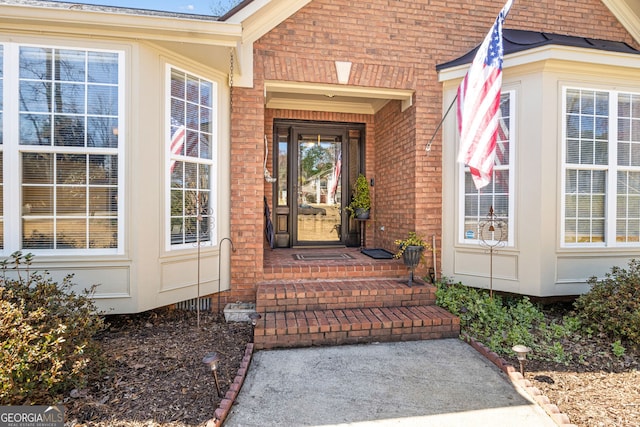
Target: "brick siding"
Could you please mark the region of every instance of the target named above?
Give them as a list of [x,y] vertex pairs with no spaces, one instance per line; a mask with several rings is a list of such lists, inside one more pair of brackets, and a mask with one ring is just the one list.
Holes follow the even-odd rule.
[[[232,238],[239,251],[233,254],[231,299],[255,300],[255,283],[261,280],[264,242],[263,195],[270,195],[271,188],[263,180],[264,133],[271,142],[273,118],[353,121],[367,124],[367,175],[376,179],[373,211],[376,220],[367,230],[367,239],[377,246],[391,248],[393,240],[413,229],[430,239],[441,234],[441,138],[437,137],[429,154],[423,148],[435,130],[443,111],[440,85],[437,80],[436,65],[459,57],[480,43],[503,5],[504,1],[470,0],[454,2],[443,0],[374,1],[314,0],[255,43],[254,73],[255,88],[234,88],[232,121],[231,220]],[[391,102],[374,116],[298,111],[264,110],[264,80],[337,83],[333,61],[352,61],[349,85],[415,90],[414,106],[401,113],[399,102]],[[639,47],[600,0],[516,0],[504,27],[622,41]]]

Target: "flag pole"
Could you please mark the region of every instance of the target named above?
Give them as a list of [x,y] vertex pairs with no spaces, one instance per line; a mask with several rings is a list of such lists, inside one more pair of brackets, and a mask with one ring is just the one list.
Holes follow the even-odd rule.
[[425,151],[430,152],[433,141],[436,136],[436,135],[443,124],[444,121],[450,112],[452,108],[458,97],[458,96],[457,92],[456,95],[447,109],[444,115],[440,121],[432,136],[427,144],[425,148]]

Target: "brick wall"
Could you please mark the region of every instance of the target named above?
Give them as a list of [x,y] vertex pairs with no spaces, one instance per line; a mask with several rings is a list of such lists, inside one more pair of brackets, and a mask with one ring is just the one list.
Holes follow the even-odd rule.
[[[367,230],[367,237],[384,247],[413,228],[429,239],[435,234],[439,241],[441,218],[441,140],[439,134],[429,154],[423,149],[435,130],[442,114],[441,85],[437,82],[436,65],[459,57],[480,43],[504,3],[500,0],[463,0],[455,2],[443,0],[376,0],[357,2],[342,0],[314,0],[262,38],[255,45],[255,88],[234,90],[232,129],[232,176],[231,227],[233,240],[240,251],[233,256],[231,298],[252,299],[255,294],[253,286],[261,278],[264,241],[263,197],[265,190],[262,165],[264,153],[263,139],[265,131],[271,140],[272,119],[278,117],[352,121],[342,116],[325,113],[269,111],[264,113],[263,80],[274,80],[337,83],[333,61],[349,61],[353,62],[349,85],[415,89],[414,106],[402,113],[398,102],[391,102],[373,117],[367,117],[367,174],[376,177],[374,207],[376,226]],[[504,27],[623,41],[639,47],[599,0],[516,0]],[[380,224],[385,226],[385,232],[379,230]]]

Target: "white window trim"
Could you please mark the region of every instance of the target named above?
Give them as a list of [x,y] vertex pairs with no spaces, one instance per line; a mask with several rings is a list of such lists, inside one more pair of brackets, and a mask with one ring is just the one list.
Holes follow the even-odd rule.
[[219,103],[218,94],[219,89],[217,80],[204,77],[196,72],[168,63],[165,66],[165,116],[164,133],[165,137],[164,152],[164,169],[165,183],[164,187],[165,195],[164,223],[165,243],[165,251],[170,252],[195,248],[198,243],[171,244],[171,179],[170,164],[172,157],[170,153],[171,139],[171,76],[172,70],[180,71],[208,82],[212,84],[212,91],[211,96],[212,100],[211,147],[211,159],[201,159],[183,156],[175,156],[176,160],[180,160],[210,165],[211,169],[209,206],[212,211],[211,216],[210,241],[200,242],[200,247],[210,247],[217,246],[218,224],[220,216],[218,210],[218,170],[219,166],[218,159],[218,137]]
[[[640,242],[617,242],[616,220],[617,216],[617,177],[618,171],[625,170],[639,170],[626,166],[618,166],[617,162],[618,124],[618,94],[627,94],[640,95],[639,93],[628,90],[619,90],[608,88],[588,86],[563,85],[561,92],[561,139],[562,143],[561,160],[560,207],[560,248],[621,248],[640,247]],[[566,156],[566,91],[571,90],[583,90],[609,93],[609,120],[608,165],[573,165],[568,169],[602,170],[606,172],[606,181],[604,242],[565,243],[566,173],[567,169]]]
[[[509,140],[509,197],[508,201],[509,211],[507,233],[508,231],[508,238],[501,247],[515,247],[515,205],[516,207],[515,196],[516,156],[516,140],[517,128],[516,89],[510,89],[508,90],[503,90],[502,94],[508,93],[511,108],[510,117]],[[468,169],[464,163],[458,163],[458,182],[457,186],[458,198],[458,218],[457,222],[458,232],[458,243],[467,246],[483,246],[484,242],[480,238],[472,239],[465,239],[465,171]],[[497,241],[486,241],[491,245],[497,244]]]
[[[124,254],[125,213],[125,149],[126,141],[125,100],[126,92],[125,71],[126,67],[124,51],[84,46],[74,46],[33,43],[3,42],[4,50],[4,94],[4,101],[3,143],[2,148],[5,157],[3,162],[4,202],[4,248],[0,252],[4,257],[17,250],[44,256],[85,256],[118,255]],[[10,100],[19,100],[19,73],[18,60],[20,47],[29,47],[76,50],[114,53],[118,55],[118,149],[64,147],[56,148],[48,146],[19,146],[19,104]],[[118,212],[116,217],[118,222],[118,231],[117,248],[109,249],[100,248],[64,249],[22,249],[21,244],[22,229],[21,209],[9,209],[9,207],[21,206],[21,152],[73,152],[85,154],[117,154],[118,158]]]

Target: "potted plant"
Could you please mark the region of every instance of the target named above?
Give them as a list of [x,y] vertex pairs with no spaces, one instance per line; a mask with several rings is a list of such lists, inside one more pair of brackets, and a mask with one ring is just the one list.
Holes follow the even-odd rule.
[[371,202],[368,179],[363,174],[359,174],[353,188],[353,194],[351,202],[346,208],[351,214],[351,218],[364,219],[368,219],[370,214]]
[[408,285],[411,287],[413,282],[414,271],[417,266],[423,257],[423,253],[425,249],[431,249],[431,245],[424,241],[425,240],[414,232],[409,232],[408,238],[395,240],[394,243],[398,246],[398,250],[394,256],[396,258],[402,257],[404,263],[410,270],[410,276]]

